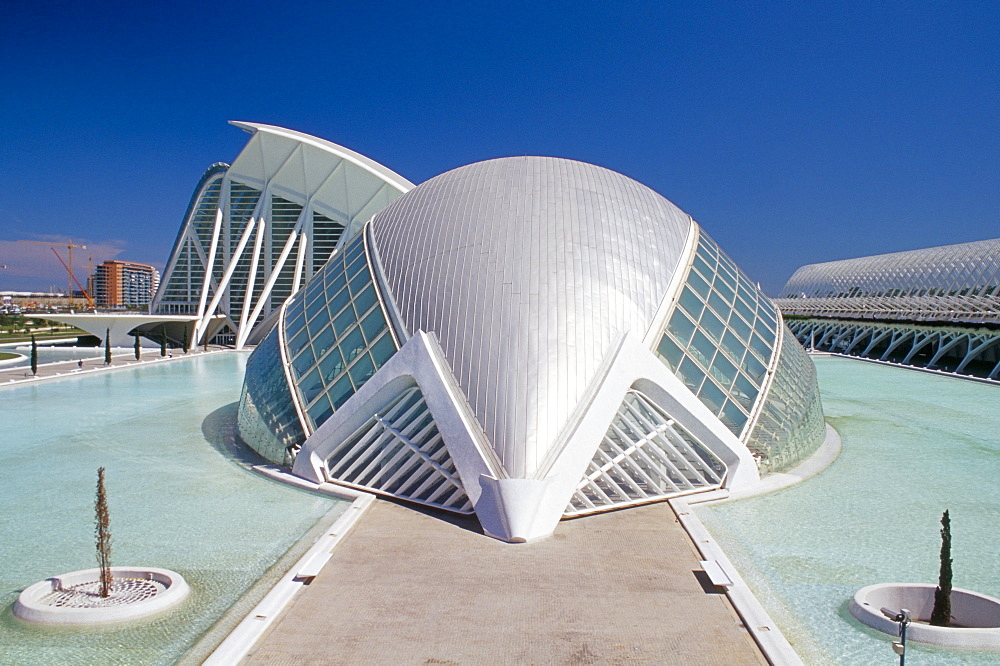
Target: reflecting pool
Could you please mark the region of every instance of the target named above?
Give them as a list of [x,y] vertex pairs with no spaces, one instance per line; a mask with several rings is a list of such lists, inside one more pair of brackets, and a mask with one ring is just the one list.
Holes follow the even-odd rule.
[[[0,664],[105,663],[154,664],[174,662],[261,578],[269,582],[284,573],[274,566],[321,518],[325,521],[349,505],[261,478],[237,463],[242,453],[233,446],[235,414],[246,358],[244,353],[221,353],[29,385],[0,388],[0,468],[4,469],[0,508]],[[48,576],[96,566],[93,514],[98,466],[105,466],[113,541],[112,564],[166,567],[184,575],[193,593],[176,612],[151,621],[110,630],[58,630],[34,628],[15,619],[10,609],[20,590]]]
[[[880,582],[937,582],[940,544],[940,520],[943,510],[950,510],[954,585],[1000,598],[1000,387],[841,358],[817,357],[816,362],[826,417],[842,436],[843,450],[837,461],[819,476],[790,489],[742,501],[695,507],[697,513],[807,664],[893,664],[898,659],[891,649],[891,638],[861,625],[847,611],[848,601],[858,588]],[[1000,652],[949,650],[908,643],[907,664],[1000,664]]]

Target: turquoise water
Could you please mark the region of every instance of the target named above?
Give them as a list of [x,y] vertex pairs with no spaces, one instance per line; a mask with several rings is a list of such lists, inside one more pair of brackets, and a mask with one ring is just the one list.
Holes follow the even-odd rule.
[[[790,489],[743,501],[696,507],[696,511],[807,664],[897,664],[889,636],[864,627],[848,614],[847,602],[860,587],[881,582],[938,582],[941,513],[948,508],[952,526],[954,585],[1000,598],[1000,387],[840,358],[818,357],[816,361],[826,418],[842,436],[843,452],[836,462],[819,476]],[[935,648],[909,642],[907,664],[1000,664],[1000,651],[964,651]]]
[[[233,428],[246,354],[225,353],[0,390],[0,467],[3,471],[0,514],[0,664],[157,664],[174,662],[261,577],[277,575],[269,568],[324,515],[349,504],[300,491],[255,475],[237,464]],[[184,575],[193,593],[176,612],[148,622],[110,630],[57,630],[36,628],[19,622],[9,610],[21,589],[48,576],[96,566],[93,520],[97,467],[105,466],[113,541],[112,564],[166,567]]]

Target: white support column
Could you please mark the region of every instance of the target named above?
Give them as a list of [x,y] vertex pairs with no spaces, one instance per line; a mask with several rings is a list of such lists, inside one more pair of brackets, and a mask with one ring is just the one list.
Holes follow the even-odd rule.
[[970,342],[969,348],[968,352],[963,360],[955,370],[956,373],[961,373],[970,362],[991,346],[995,345],[1000,342],[1000,337],[994,337],[990,338],[977,336],[979,343],[974,345]]
[[204,315],[196,327],[194,339],[200,343],[200,337],[206,329],[214,311],[227,288],[238,263],[239,258],[245,248],[250,236],[257,224],[256,210],[248,221],[235,251],[230,259],[218,288]]
[[221,230],[222,225],[224,201],[223,197],[229,181],[226,177],[220,187],[219,200],[216,209],[216,216],[209,253],[205,266],[205,273],[199,299],[199,304],[196,313],[200,320],[203,316],[204,318],[208,294],[211,283]]
[[[268,300],[270,295],[291,250],[299,236],[297,229],[293,229],[289,236],[275,265],[270,277],[265,285],[249,318],[249,322],[255,322]],[[242,349],[250,333],[252,326],[247,325],[242,320],[237,334],[236,349]]]
[[236,333],[238,339],[244,329],[248,328],[248,324],[247,320],[251,306],[256,279],[257,272],[259,267],[264,237],[270,232],[268,221],[266,217],[258,223],[258,228],[254,241],[254,245],[249,272],[245,288],[241,311]]

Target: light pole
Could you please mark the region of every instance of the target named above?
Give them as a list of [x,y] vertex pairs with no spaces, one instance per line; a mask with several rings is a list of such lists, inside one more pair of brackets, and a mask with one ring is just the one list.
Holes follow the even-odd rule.
[[906,634],[906,628],[911,620],[911,612],[907,609],[902,609],[895,611],[883,607],[879,610],[889,619],[899,624],[899,628],[900,642],[893,642],[892,646],[895,653],[899,655],[899,662],[900,666],[904,666],[905,662]]

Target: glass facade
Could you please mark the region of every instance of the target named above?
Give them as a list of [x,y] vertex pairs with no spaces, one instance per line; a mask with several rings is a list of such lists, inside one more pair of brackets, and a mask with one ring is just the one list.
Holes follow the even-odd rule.
[[245,378],[239,405],[238,424],[240,435],[244,442],[269,461],[281,464],[290,464],[294,452],[305,438],[282,367],[279,345],[279,332],[276,327],[255,350],[248,360],[245,372]]
[[765,381],[777,339],[777,314],[772,304],[710,237],[700,230],[697,250],[683,286],[655,352],[700,400],[738,437],[743,433]]
[[771,384],[752,432],[747,441],[747,446],[758,461],[762,475],[787,470],[816,451],[825,438],[825,425],[814,363],[789,330],[785,329],[781,351]]
[[307,418],[306,428],[311,433],[324,422],[352,396],[398,349],[390,330],[368,265],[363,231],[349,241],[342,250],[329,261],[310,283],[290,300],[284,315],[285,335],[291,374],[299,399]]

